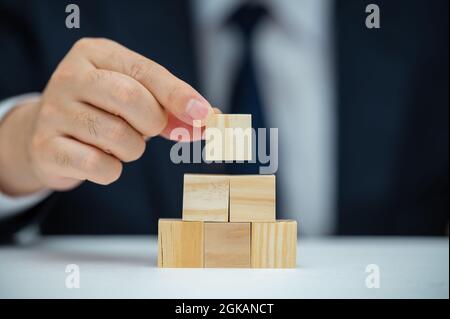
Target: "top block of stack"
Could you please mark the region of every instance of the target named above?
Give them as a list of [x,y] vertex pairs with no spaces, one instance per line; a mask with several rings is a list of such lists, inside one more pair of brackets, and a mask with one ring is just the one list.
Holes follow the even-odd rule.
[[208,161],[248,161],[252,160],[252,130],[251,115],[243,114],[212,114],[206,122],[205,137],[205,159]]
[[275,221],[276,211],[276,183],[274,175],[211,175],[185,174],[184,179],[183,202],[183,220],[188,221],[233,222],[266,222]]

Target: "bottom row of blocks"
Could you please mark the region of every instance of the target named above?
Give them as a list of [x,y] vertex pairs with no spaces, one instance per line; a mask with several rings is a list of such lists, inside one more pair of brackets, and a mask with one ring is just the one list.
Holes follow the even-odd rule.
[[173,219],[160,219],[158,227],[158,266],[164,268],[296,268],[297,222],[289,219],[272,222],[233,223],[224,223],[193,221],[185,221]]

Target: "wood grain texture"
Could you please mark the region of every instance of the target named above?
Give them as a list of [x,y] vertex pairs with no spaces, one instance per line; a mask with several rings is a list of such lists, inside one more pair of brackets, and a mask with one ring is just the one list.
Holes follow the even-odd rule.
[[214,221],[227,222],[229,218],[229,177],[225,175],[211,175],[189,174],[184,174],[183,205],[182,219],[186,221]]
[[242,222],[265,221],[275,221],[276,215],[276,183],[274,175],[236,175],[234,176],[230,176],[230,214],[229,218],[230,222]]
[[204,262],[205,268],[249,268],[251,264],[250,253],[250,247],[251,227],[250,223],[207,223],[204,224],[205,240],[205,249],[204,253],[205,263]]
[[247,161],[252,159],[252,132],[251,115],[245,114],[212,114],[206,122],[205,137],[205,159],[208,161]]
[[280,220],[282,221],[270,222],[258,222],[252,223],[251,236],[251,262],[252,268],[296,268],[297,236],[297,222],[293,220]]
[[203,222],[186,222],[175,219],[160,219],[158,223],[158,267],[165,268],[203,268],[204,264],[204,229]]

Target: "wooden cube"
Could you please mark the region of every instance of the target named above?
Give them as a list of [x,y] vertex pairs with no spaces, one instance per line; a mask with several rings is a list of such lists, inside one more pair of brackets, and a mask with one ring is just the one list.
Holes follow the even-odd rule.
[[274,175],[237,175],[235,176],[230,176],[230,214],[229,218],[230,222],[242,222],[265,221],[275,221],[276,215],[276,183]]
[[187,222],[175,219],[160,219],[158,223],[158,267],[165,268],[203,268],[204,264],[204,227],[203,222]]
[[189,174],[184,174],[183,207],[182,218],[186,221],[214,221],[227,222],[229,217],[228,213],[229,209],[229,177],[225,175],[211,175]]
[[265,222],[258,222],[252,223],[251,238],[251,262],[252,268],[296,268],[297,236],[297,222],[292,220],[285,220],[287,221]]
[[252,159],[252,132],[251,115],[243,114],[212,114],[206,122],[205,137],[205,160],[210,161],[248,161]]
[[250,248],[251,227],[250,223],[210,223],[206,222],[204,226],[205,240],[205,249],[204,253],[205,263],[204,262],[205,268],[249,268],[251,264],[250,252]]

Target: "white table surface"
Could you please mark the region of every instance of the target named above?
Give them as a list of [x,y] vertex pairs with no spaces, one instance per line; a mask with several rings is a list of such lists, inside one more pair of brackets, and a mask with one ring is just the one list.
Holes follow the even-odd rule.
[[[449,298],[449,242],[447,238],[350,238],[300,239],[298,249],[298,268],[289,270],[243,269],[160,269],[156,268],[157,256],[157,243],[155,237],[49,237],[31,245],[23,246],[0,246],[0,298]],[[80,289],[69,289],[65,287],[66,275],[65,269],[67,264],[78,264],[80,271]],[[365,271],[368,264],[378,264],[380,272],[380,289],[368,289],[365,284],[367,275]]]

